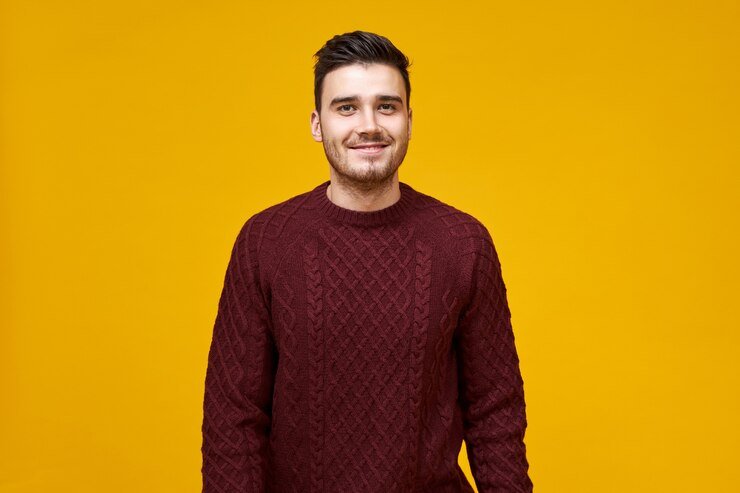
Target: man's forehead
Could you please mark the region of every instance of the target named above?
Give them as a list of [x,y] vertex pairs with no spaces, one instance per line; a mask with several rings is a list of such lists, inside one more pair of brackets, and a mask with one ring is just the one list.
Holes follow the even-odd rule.
[[394,67],[383,64],[371,64],[367,65],[351,64],[331,71],[325,77],[323,87],[326,96],[331,97],[333,103],[337,99],[347,99],[354,98],[358,100],[367,98],[372,99],[390,99],[399,98],[402,102],[405,89],[403,79],[399,71]]

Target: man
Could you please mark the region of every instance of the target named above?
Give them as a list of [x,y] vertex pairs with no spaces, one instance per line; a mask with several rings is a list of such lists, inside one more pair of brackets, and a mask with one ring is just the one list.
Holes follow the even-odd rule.
[[205,382],[202,471],[204,492],[378,492],[473,492],[457,461],[463,438],[479,493],[532,491],[523,439],[526,426],[523,386],[500,265],[489,231],[477,219],[399,181],[398,169],[406,155],[412,122],[408,60],[386,37],[357,31],[333,37],[315,55],[315,109],[310,116],[313,139],[321,142],[330,165],[330,181],[251,216],[243,225],[232,249],[214,327]]

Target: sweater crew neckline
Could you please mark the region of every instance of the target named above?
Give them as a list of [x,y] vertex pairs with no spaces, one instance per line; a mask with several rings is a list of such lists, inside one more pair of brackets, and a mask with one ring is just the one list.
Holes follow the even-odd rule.
[[383,224],[394,221],[402,217],[412,209],[413,199],[412,195],[415,190],[409,185],[399,181],[400,197],[396,202],[384,208],[372,211],[361,211],[348,209],[340,206],[332,202],[327,195],[327,189],[331,182],[327,180],[316,187],[313,192],[318,202],[319,210],[329,217],[343,223],[359,226],[374,226]]

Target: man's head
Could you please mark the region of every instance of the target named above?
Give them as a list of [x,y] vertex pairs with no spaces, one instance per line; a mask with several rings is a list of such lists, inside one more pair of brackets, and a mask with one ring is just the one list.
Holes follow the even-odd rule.
[[[314,140],[322,142],[326,156],[335,172],[357,185],[371,186],[391,179],[406,155],[411,132],[412,111],[409,104],[410,86],[408,74],[409,60],[387,38],[368,32],[357,31],[332,37],[314,56],[318,57],[315,66],[315,109],[310,116]],[[376,149],[361,148],[373,144],[380,147]]]
[[356,31],[340,35],[336,35],[331,39],[318,51],[313,56],[317,58],[314,68],[314,89],[315,109],[320,115],[322,103],[322,91],[324,79],[328,73],[343,66],[357,63],[366,65],[373,63],[385,64],[395,67],[403,78],[406,94],[406,107],[409,108],[411,87],[408,72],[411,62],[401,51],[396,48],[388,38],[373,33],[362,31]]

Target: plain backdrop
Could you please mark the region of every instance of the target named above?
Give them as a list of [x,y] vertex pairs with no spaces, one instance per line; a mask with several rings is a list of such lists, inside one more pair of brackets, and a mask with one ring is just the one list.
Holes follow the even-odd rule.
[[[737,1],[401,2],[101,1],[0,0],[0,493],[200,492],[200,431],[206,357],[230,249],[242,224],[255,212],[315,187],[330,175],[321,145],[311,139],[309,120],[313,102],[313,55],[331,36],[360,28],[387,36],[411,58],[413,136],[399,179],[480,219],[490,230],[502,263],[525,387],[529,427],[525,439],[535,491],[546,493],[739,491],[740,481],[738,274],[740,127],[740,6]],[[459,462],[470,473],[463,448]]]

